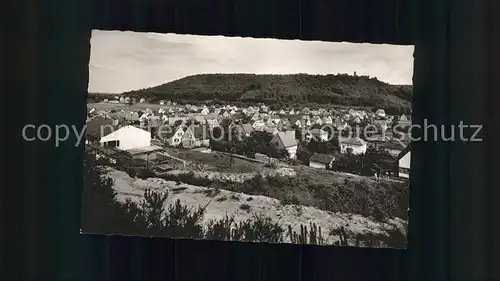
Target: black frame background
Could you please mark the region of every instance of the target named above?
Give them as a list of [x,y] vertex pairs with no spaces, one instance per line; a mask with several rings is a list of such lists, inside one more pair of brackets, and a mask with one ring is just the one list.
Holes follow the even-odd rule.
[[[14,22],[2,36],[11,36],[1,41],[13,43],[4,49],[4,98],[8,110],[19,108],[12,114],[4,110],[3,125],[7,136],[17,136],[3,150],[5,172],[2,197],[0,269],[7,277],[27,279],[104,279],[257,280],[406,279],[491,278],[494,270],[493,251],[498,245],[492,224],[498,196],[498,178],[495,174],[495,157],[499,151],[496,147],[499,114],[495,107],[498,102],[498,79],[494,80],[495,71],[494,54],[499,48],[493,13],[498,6],[495,1],[381,0],[196,0],[162,1],[158,0],[58,1],[39,3],[16,1],[3,18]],[[79,235],[82,146],[75,148],[71,139],[58,149],[51,143],[22,142],[19,129],[25,124],[72,124],[84,126],[85,118],[91,29],[105,29],[293,39],[382,43],[415,45],[414,119],[417,123],[425,118],[436,124],[458,124],[459,119],[469,124],[483,124],[484,143],[414,143],[412,168],[409,250],[367,249],[233,243],[88,235]]]

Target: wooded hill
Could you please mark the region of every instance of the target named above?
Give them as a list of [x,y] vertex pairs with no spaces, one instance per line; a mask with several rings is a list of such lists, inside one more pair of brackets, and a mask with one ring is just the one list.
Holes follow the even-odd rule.
[[156,101],[160,100],[193,101],[216,101],[225,102],[278,104],[282,103],[286,105],[297,104],[308,104],[312,103],[323,104],[388,108],[398,108],[406,111],[411,108],[412,94],[412,85],[391,85],[367,76],[353,76],[345,74],[331,75],[316,75],[300,74],[278,75],[244,74],[203,74],[190,76],[154,87],[122,93],[132,97],[142,97]]

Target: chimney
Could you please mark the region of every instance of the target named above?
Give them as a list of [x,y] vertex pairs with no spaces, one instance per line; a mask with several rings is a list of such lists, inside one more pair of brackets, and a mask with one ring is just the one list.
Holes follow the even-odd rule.
[[112,125],[115,126],[119,125],[119,120],[117,119],[113,119]]

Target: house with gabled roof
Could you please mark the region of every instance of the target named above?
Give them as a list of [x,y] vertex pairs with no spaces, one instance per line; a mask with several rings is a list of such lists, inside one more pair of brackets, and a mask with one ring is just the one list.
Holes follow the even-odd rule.
[[379,150],[386,151],[391,155],[395,157],[397,157],[406,147],[406,146],[403,142],[396,138],[394,138],[389,141],[381,144],[379,146]]
[[322,119],[322,124],[326,124],[326,125],[334,123],[333,122],[333,120],[331,116],[324,116]]
[[86,125],[86,144],[95,143],[99,143],[101,147],[110,148],[114,148],[122,150],[134,149],[137,148],[151,146],[151,132],[130,125],[121,127],[112,119],[100,118],[96,118],[89,121]]
[[404,114],[400,116],[397,123],[397,126],[402,127],[408,127],[412,125],[411,119],[410,121]]
[[306,137],[309,141],[310,140],[314,138],[315,140],[320,142],[324,142],[328,141],[328,132],[320,128],[317,128],[309,130],[306,133],[305,131]]
[[200,114],[205,115],[209,114],[210,112],[210,110],[206,107],[204,107],[200,112]]
[[323,124],[322,121],[321,117],[317,115],[313,116],[311,119],[311,123],[314,124],[321,125]]
[[385,110],[383,109],[378,109],[375,114],[380,117],[385,117],[386,115]]
[[210,128],[206,125],[195,125],[193,124],[186,128],[182,137],[182,144],[184,148],[192,148],[205,146],[206,148],[210,142]]
[[365,139],[367,143],[367,147],[370,148],[374,148],[372,149],[378,150],[380,145],[387,142],[391,140],[391,137],[384,133],[382,134],[375,134],[370,136],[366,136]]
[[367,143],[363,140],[358,137],[354,137],[350,136],[352,137],[339,137],[338,141],[340,148],[340,152],[344,154],[349,154],[347,153],[356,154],[362,154],[366,153],[367,147]]
[[219,124],[219,120],[215,118],[213,119],[206,119],[205,122],[210,128],[213,128],[218,126]]
[[172,125],[168,126],[162,126],[157,133],[158,136],[162,141],[171,146],[177,146],[181,144],[183,136],[185,132],[185,127],[182,121],[180,122],[182,123],[176,122]]
[[254,129],[250,123],[245,123],[243,124],[237,125],[236,128],[237,132],[239,133],[240,137],[250,137],[251,133],[255,130]]
[[291,159],[295,159],[296,157],[297,150],[298,146],[298,142],[295,137],[295,131],[287,131],[283,132],[279,132],[277,134],[276,133],[270,142],[270,144],[278,149],[284,149],[288,152],[290,160]]
[[372,124],[377,127],[377,129],[381,132],[385,132],[388,128],[388,126],[389,122],[385,119],[381,119],[383,118],[379,119],[376,119],[372,121]]
[[334,122],[334,125],[338,131],[341,131],[347,128],[348,125],[347,122],[342,119],[343,118],[337,117]]
[[331,168],[332,165],[335,160],[335,157],[331,155],[327,154],[318,153],[314,153],[309,159],[309,167],[321,169],[327,169]]

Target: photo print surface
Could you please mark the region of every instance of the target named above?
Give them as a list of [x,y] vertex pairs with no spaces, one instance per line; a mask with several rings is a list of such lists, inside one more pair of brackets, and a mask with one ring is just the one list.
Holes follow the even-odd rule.
[[88,111],[85,136],[84,183],[82,202],[81,233],[276,243],[405,248],[408,223],[410,160],[410,135],[414,46],[187,35],[93,30],[91,40],[91,55],[89,65]]

